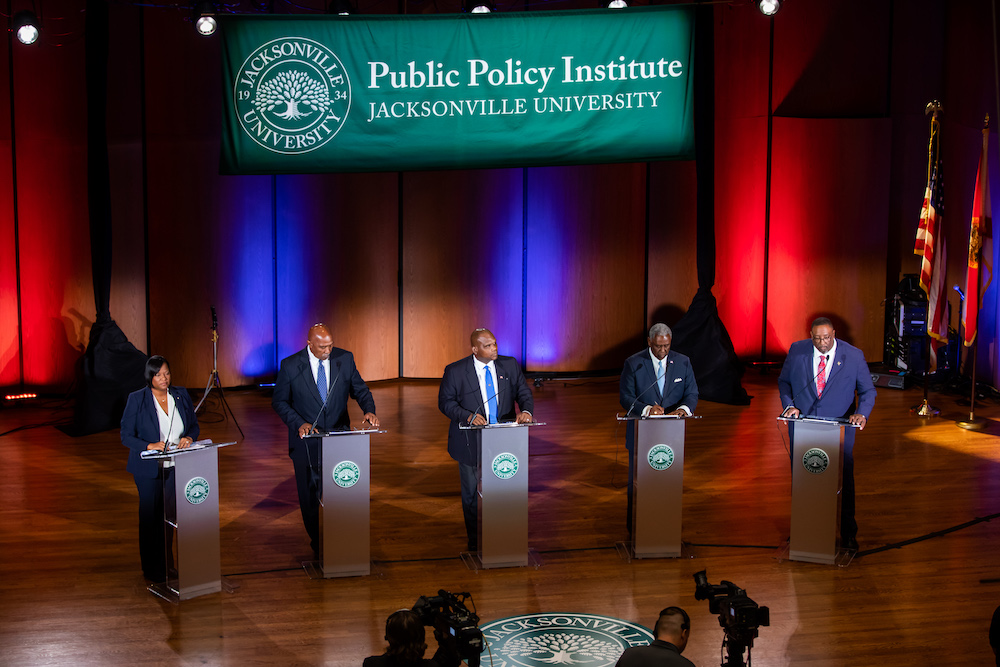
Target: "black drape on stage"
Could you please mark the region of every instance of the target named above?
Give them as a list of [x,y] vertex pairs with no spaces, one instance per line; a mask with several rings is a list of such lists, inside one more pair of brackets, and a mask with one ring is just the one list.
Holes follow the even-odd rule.
[[725,326],[719,316],[716,300],[711,291],[714,285],[716,268],[714,188],[715,155],[714,134],[715,115],[714,100],[714,32],[713,5],[706,5],[696,9],[695,129],[696,139],[697,208],[697,267],[699,288],[687,312],[672,328],[675,349],[689,357],[695,372],[701,398],[717,402],[742,405],[749,404],[750,398],[741,384],[743,370]]
[[107,3],[102,0],[87,0],[85,30],[85,67],[87,98],[88,204],[93,281],[96,312],[96,320],[91,330],[87,349],[77,368],[77,392],[73,426],[66,431],[74,435],[83,435],[118,427],[128,393],[145,384],[143,373],[146,356],[132,345],[110,315],[111,270],[112,258],[111,191],[106,126],[108,46],[109,36]]

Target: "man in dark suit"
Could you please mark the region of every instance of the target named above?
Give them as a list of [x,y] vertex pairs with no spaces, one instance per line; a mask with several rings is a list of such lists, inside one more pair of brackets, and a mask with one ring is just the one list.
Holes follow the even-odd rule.
[[378,429],[379,421],[375,414],[375,404],[370,391],[357,370],[352,352],[333,347],[331,331],[325,324],[316,324],[309,329],[306,348],[284,359],[281,363],[272,399],[272,406],[288,427],[289,455],[293,462],[301,514],[314,551],[318,554],[319,536],[319,494],[321,487],[319,476],[319,438],[302,439],[312,431],[325,432],[350,429],[350,421],[347,408],[348,397],[355,399],[364,413],[362,425],[367,424]]
[[[481,448],[481,433],[477,430],[460,430],[462,424],[481,425],[514,421],[526,423],[532,422],[533,398],[519,365],[513,357],[499,356],[495,337],[488,329],[477,329],[471,335],[472,355],[448,365],[445,369],[439,392],[438,403],[440,411],[450,419],[448,442],[449,455],[459,463],[462,504],[468,539],[468,551],[475,551],[478,546],[478,514],[477,493]],[[515,402],[520,409],[520,413],[515,415]]]
[[[647,340],[648,348],[631,356],[626,360],[620,379],[620,404],[626,411],[626,416],[675,415],[692,415],[698,400],[698,387],[689,358],[671,349],[672,331],[666,324],[658,323],[651,327]],[[627,498],[627,524],[630,534],[632,517],[634,472],[634,427],[630,423],[626,433],[626,446],[629,456],[629,468]]]
[[662,610],[655,625],[654,632],[656,638],[650,645],[627,648],[617,662],[616,667],[694,667],[693,663],[681,655],[688,642],[690,631],[690,620],[688,614],[681,608],[672,606]]
[[[804,415],[834,418],[843,418],[863,429],[874,406],[876,391],[863,353],[857,348],[843,341],[837,341],[831,321],[827,317],[816,318],[811,327],[811,339],[797,341],[791,345],[778,379],[779,392],[783,408],[782,416],[792,418]],[[856,428],[845,428],[843,472],[841,499],[841,547],[857,550],[857,527],[855,517],[855,501],[853,448]]]

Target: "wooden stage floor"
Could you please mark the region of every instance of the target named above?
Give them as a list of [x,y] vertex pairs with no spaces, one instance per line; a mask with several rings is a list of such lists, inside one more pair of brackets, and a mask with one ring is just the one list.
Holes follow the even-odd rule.
[[[707,568],[709,581],[731,580],[770,610],[771,626],[762,628],[752,654],[754,665],[993,665],[987,632],[993,610],[1000,602],[1000,404],[987,400],[977,413],[993,420],[985,432],[964,431],[954,424],[966,414],[952,395],[931,394],[943,416],[929,419],[910,416],[921,390],[880,389],[875,411],[856,447],[860,555],[846,568],[776,560],[775,550],[788,534],[790,498],[787,446],[775,423],[778,405],[775,376],[749,372],[743,384],[755,400],[743,408],[702,401],[687,431],[683,524],[694,558],[622,561],[613,545],[624,538],[626,459],[623,432],[616,426],[617,378],[546,383],[535,391],[536,417],[548,425],[531,430],[529,543],[541,556],[542,567],[470,572],[457,555],[464,546],[457,467],[445,451],[447,420],[437,411],[435,381],[391,381],[372,385],[385,433],[372,439],[372,554],[378,574],[357,578],[311,581],[298,563],[308,556],[308,541],[300,520],[285,431],[263,390],[230,391],[227,395],[247,439],[220,452],[222,570],[240,588],[172,605],[147,593],[140,573],[136,529],[137,495],[116,430],[74,440],[52,426],[10,430],[70,418],[71,411],[50,401],[0,410],[0,665],[208,664],[359,665],[364,656],[382,652],[385,616],[441,589],[471,592],[482,622],[528,612],[591,612],[652,626],[659,608],[676,603],[692,616],[692,636],[685,655],[701,667],[719,664],[722,631],[707,602],[694,600],[693,572]],[[211,397],[202,424],[202,435],[221,442],[239,435]]]

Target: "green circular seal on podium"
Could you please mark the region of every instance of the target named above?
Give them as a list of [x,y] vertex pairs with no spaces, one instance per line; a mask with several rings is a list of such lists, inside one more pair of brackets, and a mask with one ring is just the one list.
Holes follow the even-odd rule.
[[492,464],[492,470],[496,477],[500,479],[510,479],[517,473],[519,466],[518,460],[516,456],[507,452],[503,452],[494,458]]
[[669,446],[665,444],[657,444],[650,449],[647,458],[650,467],[658,471],[667,470],[673,463],[675,458],[673,449]]
[[185,486],[184,491],[185,499],[190,503],[195,505],[203,503],[210,496],[210,487],[208,482],[204,477],[197,476],[189,480]]
[[355,485],[360,479],[360,469],[353,461],[342,461],[335,466],[332,473],[333,481],[339,486],[343,488],[349,488]]
[[[493,664],[508,667],[551,667],[555,665],[586,667],[613,667],[626,648],[650,644],[655,638],[649,629],[631,622],[599,615],[572,613],[536,613],[505,618],[480,626],[493,658]],[[484,651],[483,665],[488,664],[489,654]]]
[[803,467],[809,472],[813,474],[820,474],[826,471],[829,465],[829,458],[824,450],[817,448],[812,448],[804,453],[802,460]]

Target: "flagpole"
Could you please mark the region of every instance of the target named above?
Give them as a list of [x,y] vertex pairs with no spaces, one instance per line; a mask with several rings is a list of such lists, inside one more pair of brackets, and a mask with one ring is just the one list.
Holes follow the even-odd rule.
[[[967,364],[971,364],[971,371],[970,410],[968,420],[961,420],[956,423],[958,427],[969,430],[983,430],[987,424],[986,420],[975,416],[976,382],[976,373],[978,338],[978,315],[975,322],[970,349],[971,354],[967,355]],[[977,267],[975,300],[972,304],[967,300],[965,305],[967,314],[969,308],[975,307],[978,313],[980,296],[982,291],[982,270],[978,270],[982,259],[982,249],[981,243],[972,247],[970,261],[974,259]],[[983,132],[985,137],[989,127],[989,114],[985,116]],[[984,149],[981,160],[986,157],[985,147],[986,143],[984,138]],[[981,186],[988,189],[988,182]],[[978,212],[974,210],[972,214],[976,215]],[[977,176],[977,186],[979,186],[979,180]],[[970,236],[974,233],[970,230]],[[968,337],[968,330],[965,335]],[[980,195],[977,191],[976,196]]]
[[[931,306],[929,288],[928,289],[928,312],[926,336],[927,344],[923,359],[925,367],[923,394],[922,402],[918,405],[911,407],[910,411],[917,416],[924,417],[931,417],[939,415],[939,410],[931,406],[928,399],[929,394],[931,346],[935,343],[930,333],[931,322],[929,316]],[[932,112],[931,123],[931,134],[928,144],[928,155],[927,182],[930,184],[933,164],[939,157],[939,152],[935,148],[935,141],[939,139],[938,135],[939,129],[939,121],[938,117],[941,110],[941,104],[937,100],[933,100],[925,106],[925,114]]]

